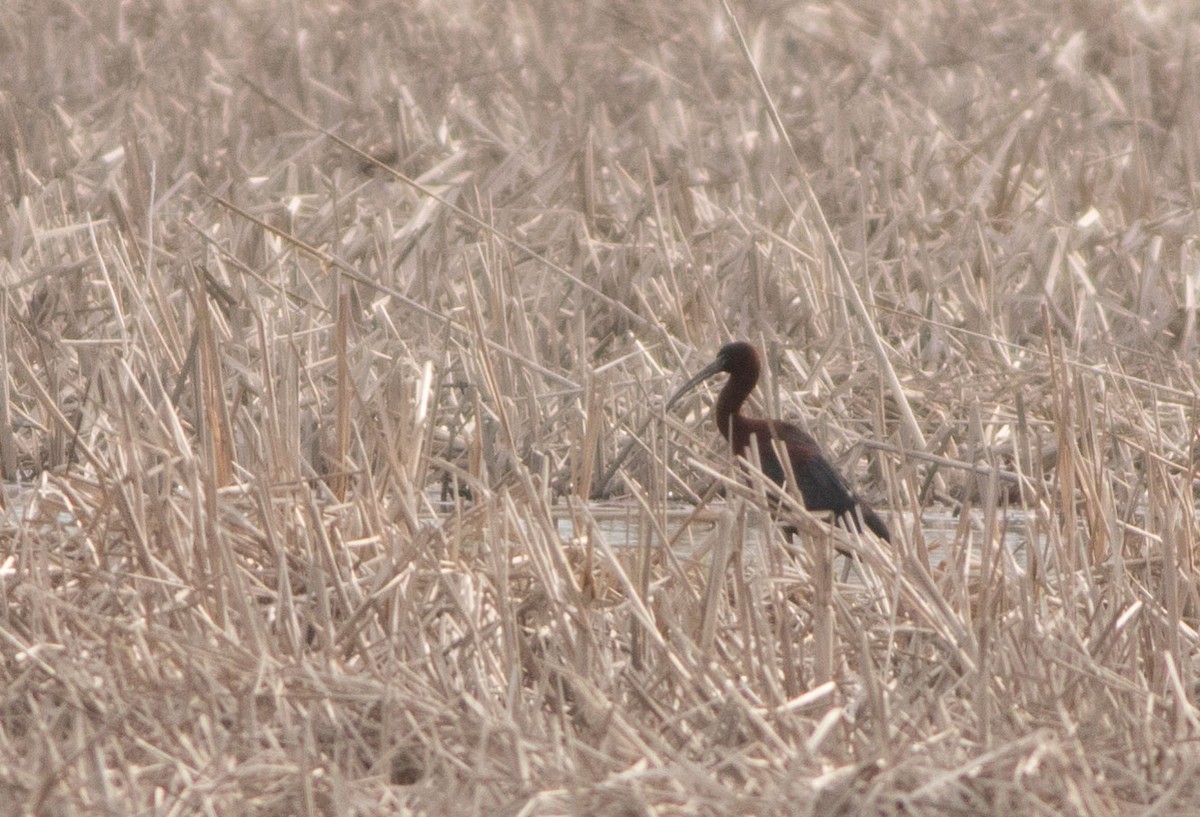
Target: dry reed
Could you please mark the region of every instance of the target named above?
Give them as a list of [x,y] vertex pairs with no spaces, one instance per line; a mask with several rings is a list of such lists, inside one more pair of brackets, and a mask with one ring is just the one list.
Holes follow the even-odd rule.
[[[1200,21],[1190,2],[734,4],[689,3],[161,3],[104,1],[0,7],[0,186],[5,203],[0,241],[0,812],[13,814],[946,815],[966,814],[1191,815],[1200,807],[1200,580],[1197,575],[1197,169],[1200,165]],[[664,418],[660,399],[731,337],[758,343],[770,369],[754,410],[803,419],[892,520],[895,547],[845,534],[791,507],[801,541],[789,544],[763,512],[767,486],[738,472],[696,398]]]

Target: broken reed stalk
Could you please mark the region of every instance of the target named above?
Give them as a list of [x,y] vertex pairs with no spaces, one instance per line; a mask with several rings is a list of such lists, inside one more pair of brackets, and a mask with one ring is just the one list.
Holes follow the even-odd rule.
[[340,501],[345,499],[350,482],[350,472],[351,408],[352,400],[348,351],[350,315],[350,293],[342,284],[341,275],[335,275],[335,283],[337,308],[334,317],[333,353],[336,369],[336,381],[334,394],[335,416],[332,452],[328,463],[331,473],[329,482],[333,496]]
[[228,485],[233,481],[234,459],[228,410],[224,391],[220,351],[213,326],[208,295],[200,276],[196,274],[193,278],[191,290],[193,307],[196,317],[197,350],[194,394],[197,406],[202,407],[199,426],[214,489]]

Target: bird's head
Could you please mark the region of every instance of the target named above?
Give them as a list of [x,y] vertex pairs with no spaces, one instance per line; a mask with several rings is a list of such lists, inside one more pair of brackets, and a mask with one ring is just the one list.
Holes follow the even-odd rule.
[[757,378],[760,367],[758,352],[750,343],[743,341],[735,341],[722,346],[713,361],[694,375],[670,397],[663,410],[668,410],[682,397],[706,379],[721,373],[753,373],[753,378]]

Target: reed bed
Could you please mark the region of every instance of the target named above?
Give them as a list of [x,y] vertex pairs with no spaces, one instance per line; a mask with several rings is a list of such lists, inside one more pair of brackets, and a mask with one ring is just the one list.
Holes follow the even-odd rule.
[[[0,185],[4,206],[0,243],[0,812],[13,814],[474,815],[1192,815],[1200,805],[1197,350],[1200,21],[1191,2],[1059,2],[651,3],[124,2],[0,6]],[[662,398],[731,338],[755,341],[769,366],[753,410],[803,420],[893,526],[892,548],[791,510],[802,536],[788,543],[766,515],[762,480],[739,472],[708,421],[709,391],[664,417]]]

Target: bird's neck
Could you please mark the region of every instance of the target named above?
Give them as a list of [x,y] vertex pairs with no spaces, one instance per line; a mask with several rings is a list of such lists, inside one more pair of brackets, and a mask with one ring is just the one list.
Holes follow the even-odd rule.
[[730,375],[718,398],[716,406],[716,420],[721,434],[729,441],[734,418],[741,415],[741,408],[749,394],[753,390],[758,378],[758,372],[739,371]]

